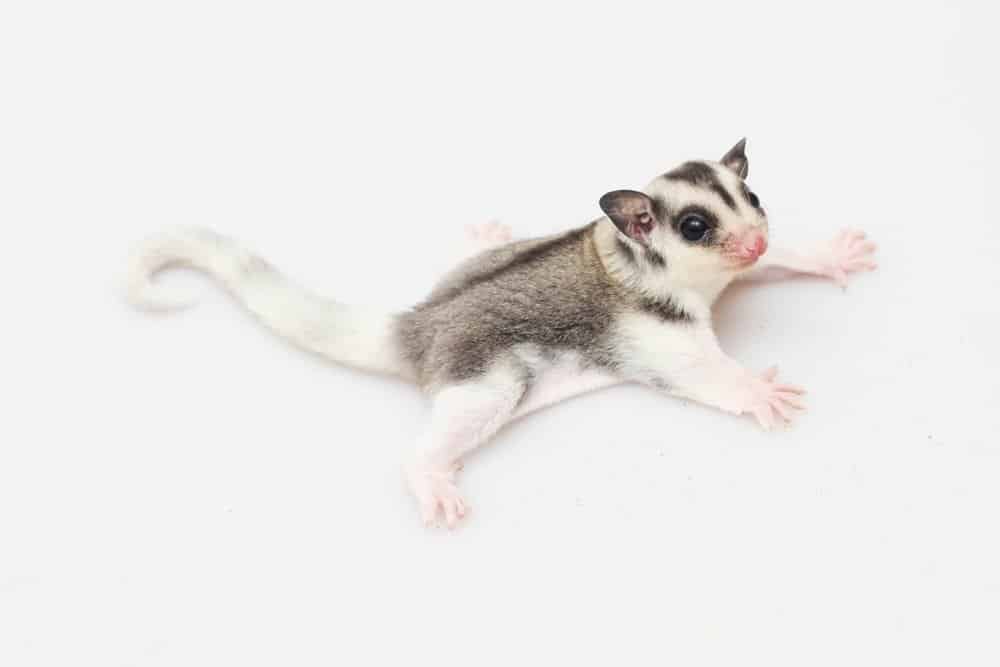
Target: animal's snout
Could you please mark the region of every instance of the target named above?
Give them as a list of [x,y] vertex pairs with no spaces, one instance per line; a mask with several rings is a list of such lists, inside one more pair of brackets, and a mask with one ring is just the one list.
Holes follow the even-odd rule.
[[753,236],[752,243],[749,247],[753,258],[756,259],[763,255],[766,251],[768,246],[767,241],[763,234],[758,232]]
[[766,252],[768,245],[766,236],[761,231],[755,230],[750,230],[735,243],[732,249],[733,254],[738,259],[748,261],[755,261]]

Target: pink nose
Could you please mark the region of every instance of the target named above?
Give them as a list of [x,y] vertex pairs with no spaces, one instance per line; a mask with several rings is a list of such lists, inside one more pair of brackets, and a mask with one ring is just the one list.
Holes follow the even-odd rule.
[[753,248],[755,257],[760,257],[766,252],[767,248],[767,242],[766,238],[762,235],[758,235],[755,240]]
[[743,240],[740,255],[747,259],[756,260],[766,252],[767,248],[767,241],[763,234],[759,232],[750,232]]

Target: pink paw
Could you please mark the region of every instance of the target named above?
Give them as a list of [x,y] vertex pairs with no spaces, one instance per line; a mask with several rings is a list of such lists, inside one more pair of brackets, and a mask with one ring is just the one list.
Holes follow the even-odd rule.
[[454,469],[460,469],[460,464],[455,465],[453,470],[439,471],[433,470],[418,462],[407,466],[405,470],[406,479],[409,487],[419,503],[422,520],[426,526],[436,525],[440,511],[448,528],[454,528],[467,512],[468,508],[460,494],[454,480]]
[[772,367],[759,376],[752,377],[750,383],[750,395],[743,411],[751,413],[763,429],[769,431],[780,425],[785,425],[791,422],[797,412],[806,409],[802,401],[802,396],[806,393],[804,389],[793,385],[779,383],[775,381],[778,371],[777,367]]
[[832,279],[841,287],[846,287],[849,275],[857,272],[874,270],[878,266],[873,256],[878,246],[873,242],[869,240],[863,231],[847,229],[840,232],[825,245],[818,258],[821,265],[821,271],[823,275]]
[[503,244],[512,240],[512,231],[510,227],[497,221],[492,221],[482,224],[465,226],[468,240],[472,243],[484,248],[488,248]]

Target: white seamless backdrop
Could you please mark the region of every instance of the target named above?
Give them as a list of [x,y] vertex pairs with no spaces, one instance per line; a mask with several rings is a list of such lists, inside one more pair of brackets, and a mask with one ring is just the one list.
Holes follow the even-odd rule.
[[[9,665],[640,665],[997,665],[1000,659],[998,374],[997,61],[995,9],[974,2],[844,3],[535,3],[63,2],[11,0],[0,5],[0,202],[4,255],[3,435],[0,441],[0,664]],[[612,388],[522,420],[469,460],[461,479],[473,512],[457,532],[425,531],[402,485],[398,464],[425,418],[425,402],[411,388],[326,364],[273,339],[203,278],[178,272],[162,277],[204,292],[199,308],[167,317],[132,312],[119,299],[118,284],[131,245],[170,224],[207,225],[243,240],[300,283],[345,301],[403,307],[418,300],[445,267],[464,224],[499,218],[527,236],[589,222],[606,190],[636,186],[687,158],[716,158],[742,135],[748,136],[752,184],[771,214],[773,243],[796,245],[857,225],[880,242],[880,271],[857,277],[846,291],[809,279],[731,290],[716,309],[725,349],[756,369],[779,363],[784,378],[809,388],[810,411],[789,431],[765,435],[753,423],[631,387]]]

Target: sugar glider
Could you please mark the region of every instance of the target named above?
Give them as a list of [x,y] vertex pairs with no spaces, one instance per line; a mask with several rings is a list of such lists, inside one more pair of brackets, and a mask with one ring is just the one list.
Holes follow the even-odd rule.
[[155,310],[186,305],[151,280],[167,265],[188,265],[212,275],[267,327],[301,347],[352,367],[399,377],[419,385],[432,401],[430,421],[404,465],[404,474],[425,522],[455,525],[469,510],[455,483],[462,459],[514,418],[576,395],[621,382],[639,382],[666,394],[688,398],[736,415],[751,414],[766,430],[789,421],[802,406],[802,389],[776,380],[776,369],[755,373],[725,354],[712,331],[711,306],[730,282],[770,266],[830,278],[843,286],[851,273],[875,268],[875,245],[860,231],[846,230],[810,251],[768,249],[768,218],[758,196],[747,186],[748,160],[743,139],[717,161],[690,161],[653,179],[642,191],[622,189],[605,193],[598,202],[605,216],[567,232],[531,240],[511,240],[508,230],[496,223],[472,230],[477,251],[448,273],[423,301],[401,313],[344,304],[310,294],[288,283],[273,267],[229,239],[205,229],[183,229],[167,233],[142,245],[130,261],[127,292],[133,304]]

